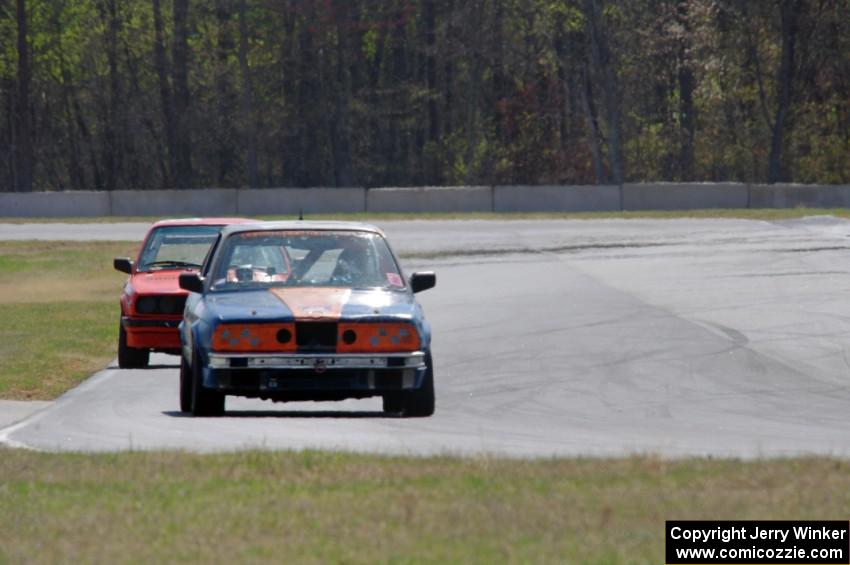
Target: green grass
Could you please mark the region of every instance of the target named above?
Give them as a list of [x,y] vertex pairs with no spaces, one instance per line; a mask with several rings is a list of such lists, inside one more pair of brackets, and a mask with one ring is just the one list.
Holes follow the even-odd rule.
[[[640,211],[584,212],[492,213],[486,212],[394,213],[367,212],[363,213],[317,214],[305,212],[305,220],[340,220],[373,222],[416,219],[427,220],[498,220],[557,219],[632,219],[643,218],[664,219],[687,218],[734,218],[764,220],[777,220],[816,215],[831,215],[850,218],[850,208],[789,208],[787,209],[711,209],[662,211],[656,210]],[[119,217],[80,217],[58,218],[44,217],[34,218],[0,217],[0,223],[20,224],[25,223],[106,223],[135,222],[152,223],[166,217],[156,216]],[[256,217],[263,220],[296,220],[296,215],[265,215]]]
[[0,360],[0,398],[44,400],[55,398],[107,364],[115,355],[119,310],[118,301],[121,287],[127,276],[112,270],[112,257],[120,255],[132,255],[137,244],[98,242],[0,242]]
[[850,505],[850,463],[825,458],[750,462],[705,460],[666,461],[655,458],[524,460],[386,457],[314,452],[250,452],[234,454],[132,453],[97,455],[63,455],[0,450],[0,562],[204,562],[495,563],[662,563],[664,520],[675,519],[842,519]]

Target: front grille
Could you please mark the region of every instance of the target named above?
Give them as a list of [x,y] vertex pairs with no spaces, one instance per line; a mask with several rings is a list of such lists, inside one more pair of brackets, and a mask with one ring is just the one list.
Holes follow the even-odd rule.
[[332,352],[336,350],[337,334],[337,323],[333,322],[296,322],[295,327],[296,343],[299,352]]

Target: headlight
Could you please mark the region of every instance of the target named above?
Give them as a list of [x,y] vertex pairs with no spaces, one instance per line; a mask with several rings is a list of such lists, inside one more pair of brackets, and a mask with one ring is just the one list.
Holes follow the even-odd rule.
[[294,352],[297,348],[296,342],[292,338],[295,328],[294,323],[274,324],[243,324],[225,323],[217,326],[213,334],[212,345],[212,350],[218,352],[266,353],[285,352]]
[[140,314],[159,314],[176,315],[181,314],[186,301],[182,296],[170,295],[148,295],[139,297],[136,301],[135,306],[135,311]]
[[179,302],[176,297],[168,296],[164,296],[159,299],[159,308],[160,312],[167,314],[174,314],[178,313],[178,304]]
[[136,303],[136,311],[143,314],[149,314],[153,313],[157,311],[157,298],[150,296],[145,296],[139,298]]
[[337,349],[340,353],[376,353],[403,352],[418,351],[420,344],[418,332],[411,323],[403,322],[399,323],[341,323],[338,328],[339,334]]

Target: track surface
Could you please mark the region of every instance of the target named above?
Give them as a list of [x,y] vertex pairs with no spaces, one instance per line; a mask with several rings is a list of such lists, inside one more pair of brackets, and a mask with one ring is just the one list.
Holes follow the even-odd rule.
[[[420,295],[435,333],[437,414],[429,420],[382,417],[379,400],[284,404],[228,398],[228,415],[220,419],[192,419],[177,409],[177,358],[160,354],[151,370],[105,370],[32,417],[0,432],[6,443],[50,450],[182,449],[208,451],[248,448],[326,448],[411,454],[488,453],[514,456],[659,454],[757,457],[816,453],[850,456],[850,300],[850,223],[826,217],[774,223],[742,220],[444,221],[383,223],[408,271],[430,267],[438,271],[438,287]],[[142,236],[144,225],[48,225],[49,239],[133,239]],[[46,229],[42,226],[2,226],[0,238],[26,238]]]

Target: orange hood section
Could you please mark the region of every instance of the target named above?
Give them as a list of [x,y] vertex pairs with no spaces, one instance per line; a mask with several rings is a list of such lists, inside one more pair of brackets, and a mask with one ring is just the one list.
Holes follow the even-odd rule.
[[296,319],[322,320],[333,321],[340,319],[343,308],[350,298],[351,289],[335,288],[276,288],[269,290],[290,309]]

